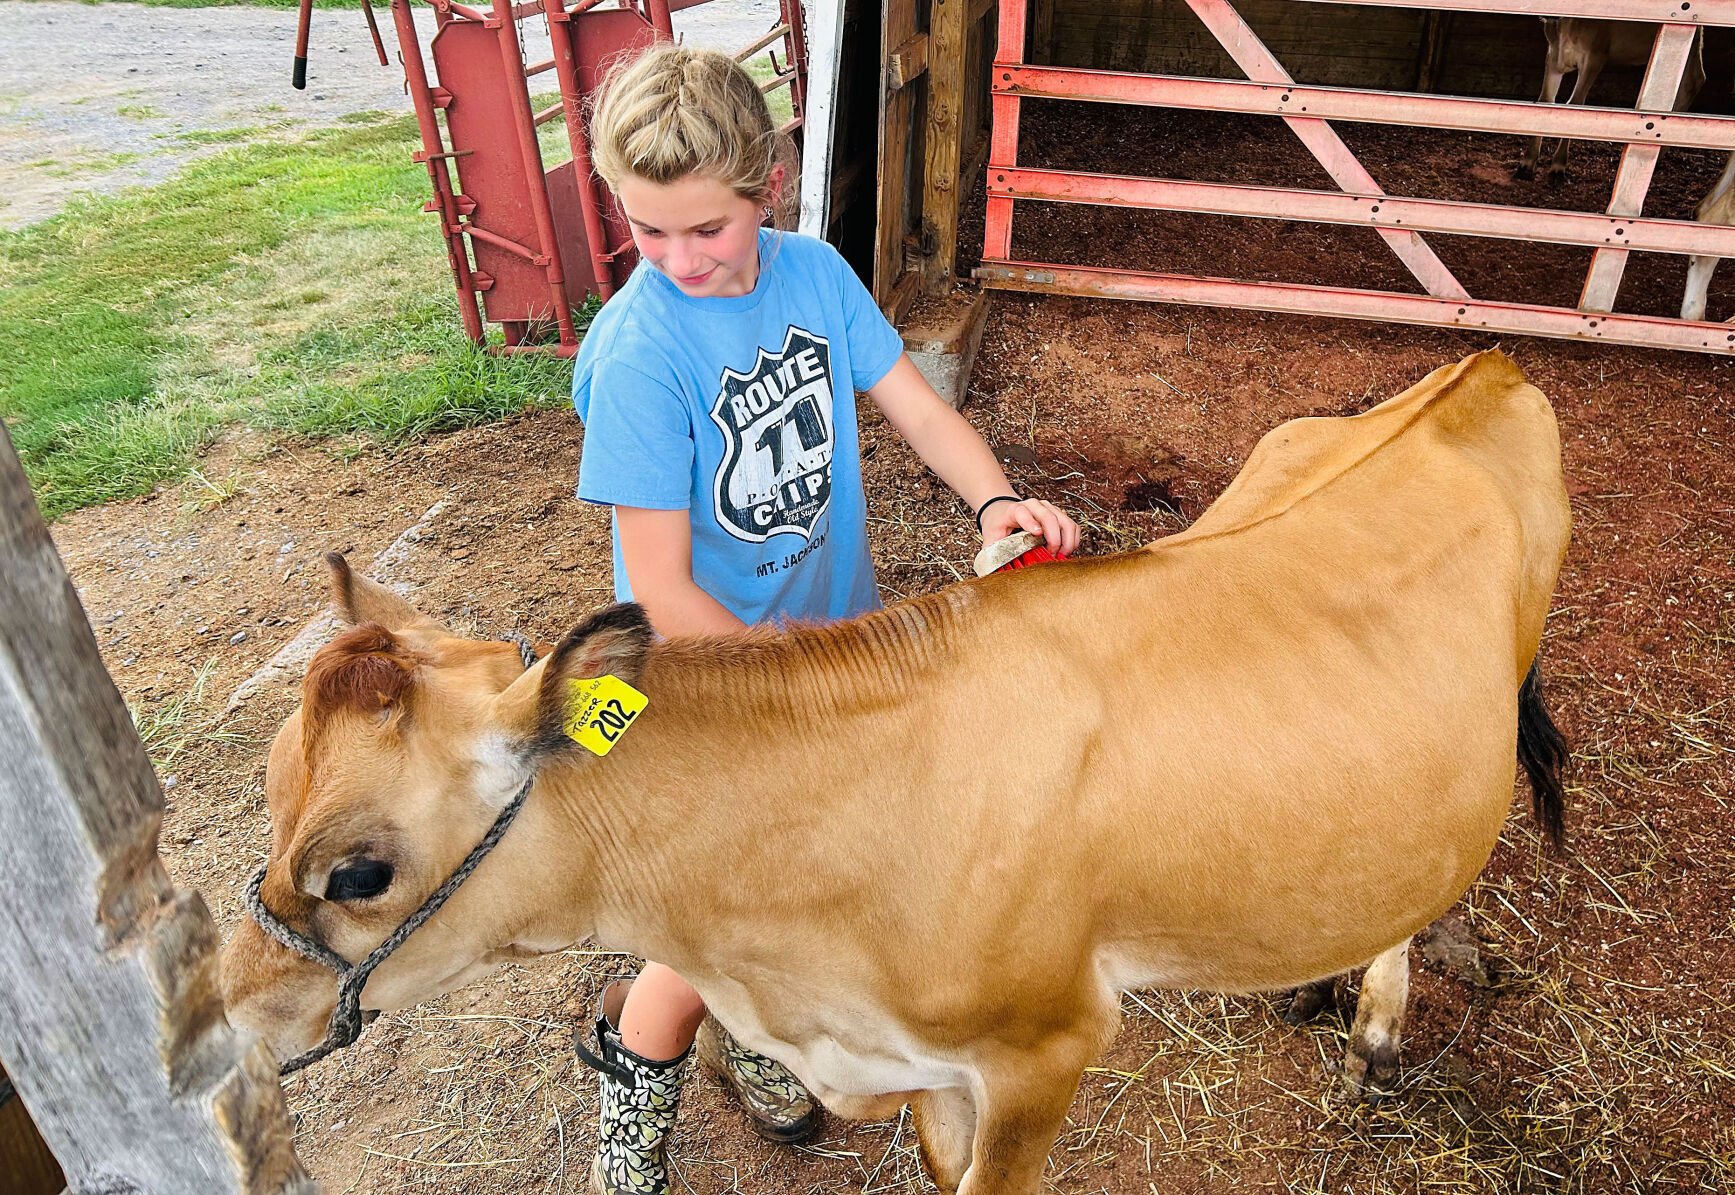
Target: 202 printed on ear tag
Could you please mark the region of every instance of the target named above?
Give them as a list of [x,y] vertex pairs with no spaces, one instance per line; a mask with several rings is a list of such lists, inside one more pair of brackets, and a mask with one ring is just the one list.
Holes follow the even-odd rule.
[[567,736],[597,756],[605,756],[621,738],[639,714],[648,704],[648,696],[611,674],[600,677],[569,680],[567,707],[562,729]]

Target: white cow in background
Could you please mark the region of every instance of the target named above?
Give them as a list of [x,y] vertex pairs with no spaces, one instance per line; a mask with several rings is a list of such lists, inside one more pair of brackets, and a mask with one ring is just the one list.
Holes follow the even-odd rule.
[[[1548,45],[1543,85],[1539,99],[1541,103],[1556,103],[1566,74],[1577,72],[1568,104],[1582,104],[1605,65],[1644,66],[1649,62],[1659,28],[1657,24],[1580,18],[1543,18]],[[1735,157],[1733,153],[1719,178],[1698,206],[1694,219],[1706,224],[1735,225]],[[1681,313],[1682,319],[1705,320],[1709,285],[1720,258],[1713,256],[1691,257]],[[1673,110],[1689,109],[1705,82],[1702,30],[1695,39]],[[1533,179],[1543,140],[1540,136],[1530,139],[1515,171],[1516,179]],[[1569,139],[1561,138],[1546,172],[1549,183],[1557,185],[1565,181]]]
[[[1659,29],[1658,24],[1576,18],[1543,18],[1548,45],[1540,103],[1557,103],[1565,74],[1577,72],[1568,104],[1583,104],[1605,65],[1644,66],[1649,62]],[[1690,108],[1705,80],[1703,61],[1703,32],[1697,34],[1673,110]],[[1521,180],[1533,179],[1543,140],[1539,135],[1530,140],[1514,173]],[[1557,186],[1565,181],[1569,139],[1561,138],[1546,173],[1549,183]]]
[[[1698,206],[1694,218],[1703,224],[1735,225],[1735,153],[1731,153],[1719,178]],[[1713,256],[1693,256],[1690,261],[1680,318],[1691,320],[1704,320],[1706,315],[1708,288],[1720,258]]]

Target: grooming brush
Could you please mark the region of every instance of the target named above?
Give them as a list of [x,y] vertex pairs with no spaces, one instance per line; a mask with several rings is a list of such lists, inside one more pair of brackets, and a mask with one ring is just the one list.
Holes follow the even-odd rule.
[[983,577],[1003,569],[1017,569],[1063,559],[1063,557],[1045,545],[1040,537],[1032,533],[1020,531],[986,546],[974,558],[973,567],[978,577]]

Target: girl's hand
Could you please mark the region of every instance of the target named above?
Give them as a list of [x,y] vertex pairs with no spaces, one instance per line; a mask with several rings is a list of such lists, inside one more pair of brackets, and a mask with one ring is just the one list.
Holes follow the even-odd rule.
[[1046,546],[1060,556],[1070,556],[1076,552],[1080,539],[1080,533],[1076,523],[1052,503],[1038,499],[1026,499],[1015,502],[1005,501],[994,502],[981,512],[982,543],[991,544],[1021,530],[1041,536]]

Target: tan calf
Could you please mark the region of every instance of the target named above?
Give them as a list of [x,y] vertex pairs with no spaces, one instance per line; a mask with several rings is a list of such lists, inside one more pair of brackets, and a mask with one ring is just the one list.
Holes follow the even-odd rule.
[[[603,610],[526,671],[511,646],[458,639],[382,589],[336,568],[337,605],[358,626],[319,654],[267,768],[274,841],[260,896],[272,914],[353,961],[377,946],[452,870],[523,783],[534,782],[517,822],[441,911],[381,966],[363,990],[367,1008],[401,1008],[480,976],[501,960],[589,940],[670,963],[744,1044],[788,1064],[837,1112],[871,1116],[912,1103],[928,1167],[944,1192],[1032,1195],[1082,1074],[1116,1031],[1123,989],[1152,985],[1241,992],[1298,986],[1373,961],[1346,1068],[1351,1080],[1394,1066],[1411,935],[1449,907],[1482,869],[1512,803],[1515,742],[1531,770],[1545,827],[1559,833],[1558,743],[1542,712],[1533,665],[1570,525],[1551,408],[1504,356],[1482,353],[1357,418],[1299,420],[1266,435],[1236,481],[1191,529],[1136,552],[992,575],[834,627],[657,643],[636,606]],[[317,1040],[333,1007],[332,976],[244,923],[225,952],[224,981],[232,1016],[288,1055]],[[568,679],[609,673],[628,680],[651,700],[607,758],[592,758],[561,734]]]

